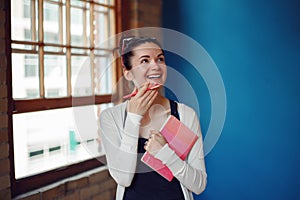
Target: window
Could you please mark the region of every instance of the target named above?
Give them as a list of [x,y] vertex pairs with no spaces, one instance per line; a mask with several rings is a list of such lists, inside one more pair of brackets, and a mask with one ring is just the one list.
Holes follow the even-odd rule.
[[37,56],[31,55],[25,55],[24,59],[25,73],[25,78],[31,77],[35,77],[38,76],[38,69]]
[[[101,110],[112,105],[111,100],[113,90],[112,88],[118,77],[114,65],[110,63],[111,51],[116,44],[114,40],[110,46],[103,47],[99,45],[111,36],[115,35],[118,29],[116,21],[117,0],[11,0],[11,6],[12,90],[14,109],[13,113],[14,171],[15,179],[13,183],[13,196],[36,188],[89,169],[100,166],[100,162],[96,158],[102,157],[103,153],[97,142],[97,119]],[[74,118],[74,113],[86,113],[86,111],[95,115],[83,127],[79,127]]]

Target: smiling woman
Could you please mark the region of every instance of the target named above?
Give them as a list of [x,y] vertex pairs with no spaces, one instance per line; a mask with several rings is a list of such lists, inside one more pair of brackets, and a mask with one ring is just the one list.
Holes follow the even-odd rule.
[[[155,38],[139,37],[127,37],[120,40],[120,48],[117,48],[121,57],[123,72],[125,79],[133,83],[135,87],[133,93],[127,96],[128,100],[116,106],[107,109],[102,112],[100,116],[100,127],[109,171],[112,176],[118,185],[117,190],[116,199],[120,200],[139,199],[168,199],[189,200],[193,199],[193,192],[198,194],[204,191],[206,184],[206,172],[203,152],[202,135],[198,118],[194,110],[184,104],[175,102],[164,97],[161,89],[165,83],[167,75],[167,67],[165,61],[164,52],[160,44]],[[198,136],[197,140],[189,154],[185,160],[181,160],[177,154],[170,148],[166,140],[159,130],[170,115],[172,115],[179,119]],[[175,178],[170,182],[144,164],[140,161],[141,155],[147,152],[165,164],[170,170]]]
[[135,85],[139,87],[147,81],[151,84],[157,84],[155,83],[162,84],[166,79],[166,65],[164,61],[164,55],[162,49],[158,45],[154,43],[147,42],[142,44],[137,47],[133,48],[132,53],[133,55],[130,63],[133,67],[131,71],[125,68],[124,73],[125,78],[130,81],[133,81]]

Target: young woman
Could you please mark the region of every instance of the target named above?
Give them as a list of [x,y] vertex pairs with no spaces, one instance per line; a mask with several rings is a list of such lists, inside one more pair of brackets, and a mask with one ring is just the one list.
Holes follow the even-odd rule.
[[[159,89],[148,89],[157,84],[162,87],[166,80],[167,72],[167,68],[165,63],[164,52],[157,40],[153,38],[130,37],[121,39],[120,44],[119,52],[121,56],[124,77],[135,85],[135,89],[133,95],[125,102],[103,111],[100,117],[100,124],[103,144],[105,149],[108,168],[111,175],[118,184],[116,198],[118,200],[137,200],[141,199],[174,200],[189,200],[193,199],[192,193],[199,194],[205,190],[207,176],[205,167],[203,149],[202,136],[199,121],[197,116],[193,109],[183,104],[172,101],[166,98],[160,94]],[[164,137],[159,131],[164,122],[172,114],[199,136],[185,160],[181,160],[168,145]],[[170,182],[157,173],[146,166],[140,159],[142,155],[146,151],[164,163],[171,171],[175,178]]]

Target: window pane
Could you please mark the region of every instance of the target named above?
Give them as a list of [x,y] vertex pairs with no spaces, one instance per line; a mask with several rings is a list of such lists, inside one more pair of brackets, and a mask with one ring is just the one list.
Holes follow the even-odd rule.
[[[114,9],[97,5],[97,2],[102,4],[113,5],[114,0],[97,0],[95,4],[91,1],[73,0],[69,1],[71,5],[70,10],[70,27],[66,27],[66,0],[59,0],[43,1],[43,7],[39,12],[43,12],[43,26],[38,28],[38,3],[42,1],[32,0],[13,0],[11,3],[12,53],[12,75],[13,97],[15,99],[67,97],[69,89],[72,96],[89,96],[95,94],[105,94],[112,93],[114,66],[111,65],[109,57],[111,53],[105,50],[95,49],[94,46],[110,49],[115,46],[115,42],[102,45],[108,38],[115,33]],[[17,114],[13,114],[15,173],[17,179],[25,177],[86,160],[103,153],[97,142],[97,117],[100,111],[112,104],[104,104],[100,106],[86,106]],[[78,112],[81,117],[88,111],[93,113],[93,120],[87,120],[87,116],[81,120],[74,120],[74,111]],[[67,83],[67,64],[71,63],[71,80]],[[39,31],[43,31],[43,40],[39,39],[41,43],[37,43]],[[46,96],[40,96],[40,87],[44,88]],[[19,43],[25,41],[36,42],[31,44]],[[68,36],[71,43],[66,44]],[[93,22],[91,22],[91,14],[93,14]],[[72,54],[69,58],[69,49]],[[39,70],[43,68],[43,74]],[[78,122],[84,122],[78,126]],[[44,60],[41,64],[39,59]],[[94,9],[94,13],[89,12]],[[93,57],[93,62],[89,59]],[[96,29],[91,30],[92,26]]]
[[114,5],[114,0],[93,0],[98,3],[110,5]]
[[60,28],[59,25],[59,6],[56,4],[44,2],[44,39],[45,43],[61,43],[59,35]]
[[[13,114],[14,144],[15,174],[17,179],[25,177],[75,163],[101,155],[103,155],[103,152],[97,141],[98,135],[98,113],[106,107],[112,106],[110,104],[99,106],[86,106],[45,111],[27,113],[23,114]],[[82,121],[81,117],[85,118],[82,123],[79,122]],[[79,117],[77,113],[82,114]]]
[[88,40],[89,38],[86,36],[90,34],[90,27],[89,10],[85,10],[84,8],[72,7],[71,10],[71,44],[74,46],[83,46],[88,47],[90,46]]
[[94,59],[95,69],[95,78],[96,76],[95,85],[95,94],[105,94],[112,93],[113,78],[112,76],[114,69],[114,65],[111,64],[110,61],[109,57],[97,57]]
[[24,2],[23,7],[23,12],[24,10],[23,14],[23,17],[26,18],[30,18],[31,16],[31,1],[27,0],[22,1]]
[[78,6],[82,7],[87,4],[86,2],[79,0],[74,0],[70,1],[71,6]]
[[95,46],[102,48],[109,48],[111,49],[115,46],[115,42],[111,37],[108,41],[108,38],[112,36],[115,32],[115,23],[114,25],[115,17],[112,9],[109,9],[98,6],[96,6],[95,9],[94,15],[95,19],[94,23],[95,27],[95,32],[98,33],[94,35],[94,42]]
[[90,61],[89,57],[81,56],[72,56],[72,60],[71,64],[72,68],[71,70],[72,72],[72,95],[75,96],[85,96],[92,95],[92,74]]
[[44,49],[45,52],[56,52],[59,53],[57,52],[63,53],[61,52],[65,53],[63,50],[65,49],[61,47],[47,46],[45,46]]
[[[31,41],[37,41],[37,29],[33,27],[32,20],[31,18],[35,18],[35,20],[37,20],[36,15],[36,8],[34,12],[33,11],[34,7],[31,0],[18,0],[14,1],[11,1],[11,8],[12,6],[11,13],[12,16],[11,21],[11,28],[12,40]],[[35,8],[37,7],[36,5]]]
[[12,48],[15,49],[19,49],[30,50],[34,50],[35,49],[36,51],[36,45],[21,44],[12,44]]
[[39,97],[39,75],[38,60],[38,56],[34,54],[21,54],[13,53],[12,56],[12,73],[13,97],[14,99],[25,98],[35,98]]
[[[101,42],[105,41],[108,37],[109,30],[107,26],[107,25],[109,22],[107,16],[107,11],[105,12],[101,12],[97,11],[99,12],[95,12],[95,28],[97,32],[97,34],[95,36],[95,44],[99,44]],[[107,10],[106,7],[105,10]]]
[[72,54],[86,54],[90,52],[89,50],[78,48],[72,48],[71,51]]
[[45,81],[44,79],[45,85],[45,97],[51,98],[52,97],[58,97],[67,96],[67,81],[66,64],[66,60],[65,56],[47,55],[45,55],[44,64],[45,68],[44,69],[44,75]]

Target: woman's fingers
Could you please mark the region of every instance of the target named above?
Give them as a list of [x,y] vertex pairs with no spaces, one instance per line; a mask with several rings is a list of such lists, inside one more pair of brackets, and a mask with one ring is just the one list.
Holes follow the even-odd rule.
[[155,100],[156,97],[158,93],[158,91],[154,89],[152,90],[148,90],[149,84],[148,82],[146,83],[138,89],[138,91],[136,95],[130,99],[128,104],[127,111],[130,112],[135,113],[140,115],[144,115],[148,110],[151,106]]
[[145,92],[149,94],[147,95],[145,95],[145,97],[143,101],[143,102],[145,105],[146,106],[151,106],[155,99],[158,93],[156,90],[153,90]]
[[145,143],[144,148],[147,151],[152,155],[155,155],[167,142],[164,137],[159,131],[153,130],[150,135],[148,141]]
[[146,92],[149,85],[149,82],[147,82],[144,84],[139,88],[137,93],[135,97],[139,97],[143,96],[145,92]]

